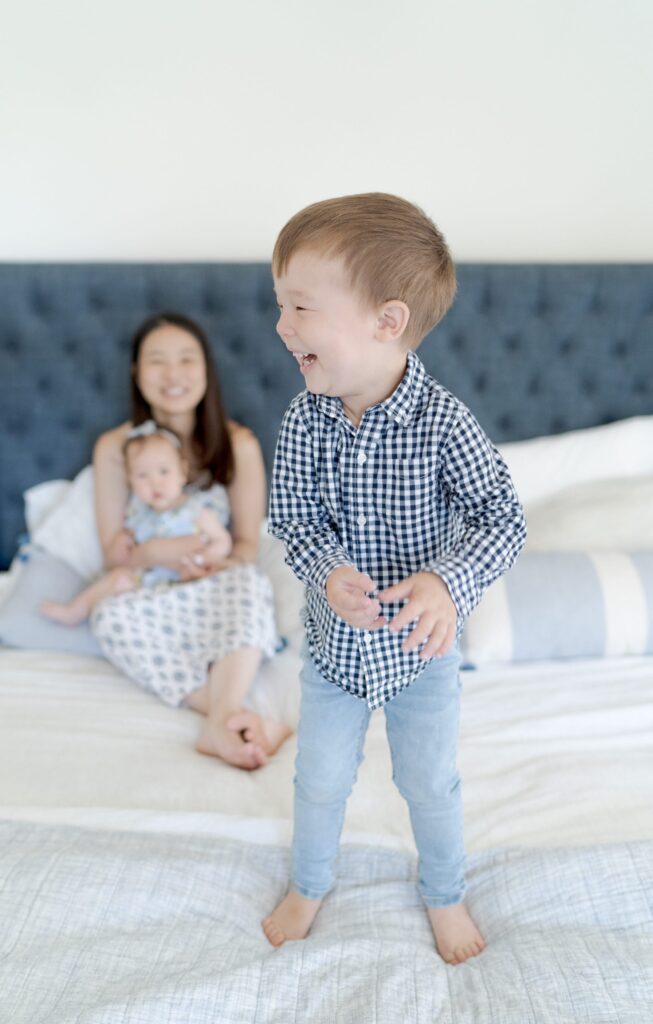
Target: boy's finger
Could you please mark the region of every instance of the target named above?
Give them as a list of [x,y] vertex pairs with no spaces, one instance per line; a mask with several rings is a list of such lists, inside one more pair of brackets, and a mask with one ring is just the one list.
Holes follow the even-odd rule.
[[378,596],[381,601],[388,602],[397,601],[409,596],[413,587],[413,580],[407,579],[384,590],[379,592]]
[[420,618],[424,611],[423,607],[413,600],[403,607],[399,613],[394,618],[390,620],[389,628],[391,632],[398,632],[412,622]]
[[429,639],[433,631],[435,623],[433,617],[428,615],[422,615],[419,621],[402,645],[402,650],[407,653],[413,650]]

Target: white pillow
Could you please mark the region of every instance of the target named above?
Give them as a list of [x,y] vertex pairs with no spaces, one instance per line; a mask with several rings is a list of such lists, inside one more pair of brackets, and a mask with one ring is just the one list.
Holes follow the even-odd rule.
[[527,505],[547,498],[559,491],[584,482],[653,474],[653,416],[632,418],[602,426],[502,445],[499,450],[507,464],[522,503]]
[[88,466],[80,472],[51,512],[31,534],[31,539],[37,546],[68,564],[86,581],[90,581],[103,570],[103,558],[95,523],[93,484],[93,466]]
[[547,500],[526,506],[528,536],[524,552],[541,551],[571,551],[590,550],[637,551],[653,549],[653,475],[584,483],[560,492]]
[[30,488],[23,493],[25,505],[25,518],[28,532],[31,536],[65,496],[72,484],[67,480],[53,480],[36,485]]

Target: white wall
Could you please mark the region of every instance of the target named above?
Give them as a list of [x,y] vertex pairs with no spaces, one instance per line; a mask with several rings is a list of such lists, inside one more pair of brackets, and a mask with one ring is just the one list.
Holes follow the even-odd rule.
[[106,0],[22,0],[3,12],[0,46],[0,260],[136,259],[268,259],[277,230],[294,211],[318,198],[365,190],[392,190],[421,204],[444,230],[458,260],[653,260],[652,146],[653,6],[649,0],[342,0]]

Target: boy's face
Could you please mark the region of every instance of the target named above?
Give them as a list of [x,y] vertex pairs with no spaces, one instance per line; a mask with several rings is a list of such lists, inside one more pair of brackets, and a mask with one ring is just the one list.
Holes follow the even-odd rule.
[[173,505],[181,495],[186,480],[180,455],[170,441],[162,437],[155,436],[148,439],[143,446],[127,452],[127,467],[129,484],[134,494],[143,502],[158,511],[165,510]]
[[341,260],[327,259],[309,250],[299,250],[291,259],[284,274],[274,280],[280,312],[277,330],[289,351],[294,355],[309,392],[342,398],[345,409],[358,421],[365,409],[389,396],[405,370],[406,354],[396,345],[390,346],[379,339],[379,315],[376,311],[365,306],[349,284]]

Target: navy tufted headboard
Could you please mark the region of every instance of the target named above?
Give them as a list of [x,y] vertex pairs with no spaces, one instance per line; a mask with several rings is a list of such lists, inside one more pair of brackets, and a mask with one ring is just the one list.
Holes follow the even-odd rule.
[[[7,566],[23,528],[22,491],[40,481],[60,477],[70,478],[90,460],[93,442],[102,431],[124,420],[128,413],[128,357],[131,335],[141,319],[158,311],[176,309],[201,321],[212,339],[228,412],[258,433],[269,469],[282,413],[303,384],[294,362],[275,334],[276,308],[267,264],[0,264],[0,566]],[[459,265],[459,293],[452,311],[419,349],[427,369],[471,407],[490,436],[498,442],[563,431],[653,411],[653,267],[649,265]]]

